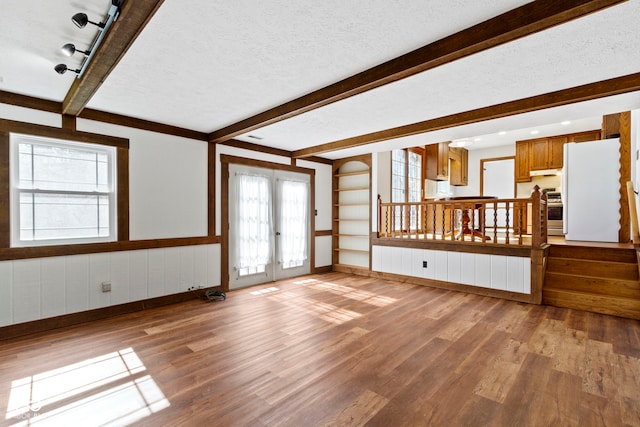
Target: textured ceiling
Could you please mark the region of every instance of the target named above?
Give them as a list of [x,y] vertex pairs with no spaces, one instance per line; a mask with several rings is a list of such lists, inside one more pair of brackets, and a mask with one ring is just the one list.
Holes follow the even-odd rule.
[[480,2],[443,0],[439,1],[394,1],[382,0],[354,1],[331,0],[325,1],[303,0],[294,2],[272,1],[240,1],[226,2],[165,0],[163,5],[124,59],[90,102],[89,107],[168,123],[206,132],[212,131],[320,88],[525,3],[521,1]]
[[[295,2],[246,0],[215,2],[208,0],[164,0],[160,8],[86,107],[209,133],[308,93],[529,2],[525,1],[425,0],[314,1],[302,0]],[[295,150],[354,136],[640,71],[640,0],[631,0],[613,7],[289,119],[242,135],[237,139],[289,150]],[[80,31],[69,20],[75,12],[86,12],[92,20],[100,21],[110,6],[110,0],[69,1],[5,0],[0,18],[0,90],[62,102],[75,76],[71,72],[59,77],[52,68],[61,61],[74,68],[80,64],[81,54],[68,59],[58,52],[61,45],[72,41],[80,49],[86,48],[96,34],[91,25]],[[550,133],[564,133],[558,122],[568,118],[584,126],[598,121],[604,113],[640,108],[640,95],[634,94],[527,114],[326,154],[329,158],[479,135],[497,145],[496,132],[545,125]]]
[[70,72],[60,76],[54,70],[54,66],[59,63],[65,63],[71,68],[75,69],[80,67],[83,55],[79,53],[70,58],[63,55],[59,50],[65,43],[74,43],[79,50],[87,50],[97,34],[97,27],[90,25],[81,30],[72,23],[71,18],[77,12],[85,12],[91,21],[100,22],[109,9],[111,2],[103,0],[63,1],[19,0],[7,0],[1,2],[0,21],[0,90],[22,94],[55,101],[62,101],[75,78],[75,74]]

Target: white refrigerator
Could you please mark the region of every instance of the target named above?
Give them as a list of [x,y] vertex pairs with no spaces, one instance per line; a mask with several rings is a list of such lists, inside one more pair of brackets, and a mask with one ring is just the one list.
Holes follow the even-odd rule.
[[619,138],[588,142],[576,143],[568,143],[564,145],[564,164],[562,174],[563,230],[566,240],[604,242],[617,242],[620,217],[619,187],[620,169]]

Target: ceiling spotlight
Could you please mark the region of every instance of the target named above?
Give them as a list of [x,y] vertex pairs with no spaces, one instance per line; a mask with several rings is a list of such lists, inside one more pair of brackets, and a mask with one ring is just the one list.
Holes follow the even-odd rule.
[[76,48],[74,44],[70,43],[66,43],[68,44],[63,45],[61,49],[61,52],[66,56],[72,56],[75,52],[79,52],[82,53],[87,56],[90,54],[90,51],[83,51]]
[[80,72],[80,70],[69,69],[66,64],[59,64],[55,66],[54,69],[58,74],[64,74],[68,71],[75,72],[73,73],[79,74]]
[[571,124],[571,121],[567,120],[563,121],[562,120],[561,125],[567,125]]
[[86,23],[90,23],[99,27],[99,28],[103,28],[105,27],[105,23],[96,23],[92,21],[89,20],[87,14],[83,13],[76,13],[71,19],[74,24],[79,28],[83,28],[88,24]]

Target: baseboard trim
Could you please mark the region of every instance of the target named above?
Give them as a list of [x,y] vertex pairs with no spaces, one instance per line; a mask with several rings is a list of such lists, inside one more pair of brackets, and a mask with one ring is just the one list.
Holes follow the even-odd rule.
[[328,266],[315,267],[313,273],[314,274],[323,274],[328,273],[333,271],[333,267],[332,265],[328,265]]
[[[22,323],[0,327],[0,341],[52,330],[117,316],[192,300],[198,297],[189,291],[180,293],[158,297],[90,310]],[[209,290],[220,290],[220,287],[213,287],[199,290],[197,292],[203,292]]]

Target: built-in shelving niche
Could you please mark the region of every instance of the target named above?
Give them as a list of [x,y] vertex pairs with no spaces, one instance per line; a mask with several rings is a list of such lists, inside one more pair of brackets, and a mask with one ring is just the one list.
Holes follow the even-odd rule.
[[338,265],[370,269],[370,241],[371,219],[371,155],[342,159],[334,162],[333,167],[333,264]]

